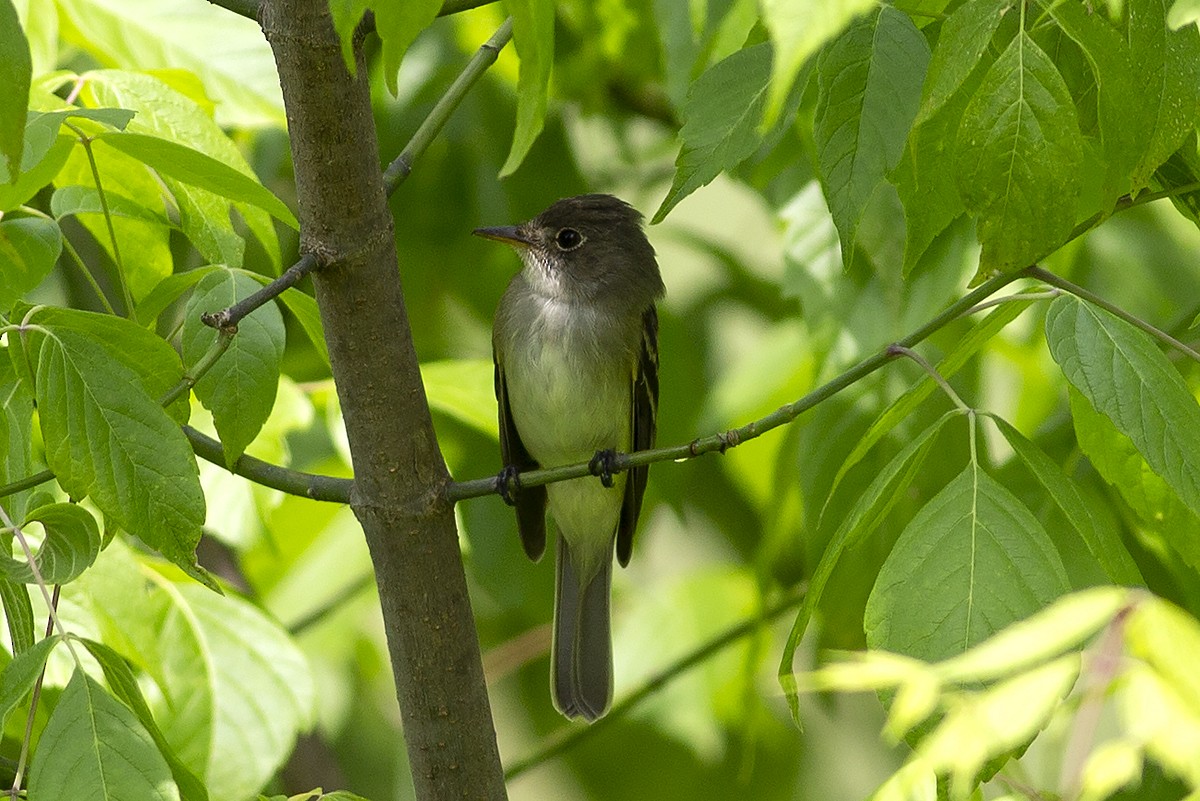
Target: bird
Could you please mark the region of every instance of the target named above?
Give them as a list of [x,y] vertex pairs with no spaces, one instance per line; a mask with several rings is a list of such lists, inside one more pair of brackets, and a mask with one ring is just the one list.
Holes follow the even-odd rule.
[[[629,561],[648,476],[646,464],[612,476],[611,465],[615,453],[651,449],[656,439],[658,394],[658,302],[665,292],[655,253],[643,230],[641,213],[610,194],[588,194],[559,199],[535,217],[519,225],[475,229],[474,234],[513,246],[524,267],[510,282],[497,308],[493,331],[494,379],[503,469],[500,475],[502,492],[515,507],[519,534],[526,554],[536,562],[545,551],[547,508],[556,531],[556,579],[550,684],[553,704],[565,717],[595,721],[610,709],[613,691],[610,603],[613,555],[623,568]],[[519,487],[519,472],[588,461],[602,480],[589,476],[528,488]]]

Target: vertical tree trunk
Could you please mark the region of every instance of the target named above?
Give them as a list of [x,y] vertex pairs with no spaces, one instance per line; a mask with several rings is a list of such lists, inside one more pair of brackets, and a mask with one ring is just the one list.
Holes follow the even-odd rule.
[[325,265],[313,277],[356,474],[353,508],[364,529],[374,565],[417,797],[423,801],[450,799],[503,799],[505,792],[452,510],[440,493],[449,478],[435,438],[413,346],[398,272],[391,216],[383,190],[365,68],[360,55],[356,79],[348,74],[325,0],[265,0],[262,24],[278,65],[287,114],[295,172],[303,251],[315,253]]

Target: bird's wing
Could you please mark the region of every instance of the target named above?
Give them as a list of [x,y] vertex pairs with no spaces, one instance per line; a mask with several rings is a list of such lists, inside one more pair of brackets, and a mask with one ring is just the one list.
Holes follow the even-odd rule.
[[[525,552],[534,561],[539,560],[544,552],[546,541],[545,521],[546,493],[545,485],[516,490],[512,495],[516,510],[518,529]],[[515,424],[509,404],[507,388],[502,367],[494,352],[494,387],[498,405],[498,419],[502,460],[505,467],[513,467],[520,471],[536,469],[540,466],[529,454],[521,439]]]
[[[655,306],[651,305],[643,314],[643,332],[641,353],[636,374],[632,383],[632,450],[637,451],[653,448],[655,441],[659,387],[658,374],[658,320]],[[629,469],[616,541],[616,556],[622,567],[626,566],[630,558],[635,530],[640,512],[648,475],[648,464]]]

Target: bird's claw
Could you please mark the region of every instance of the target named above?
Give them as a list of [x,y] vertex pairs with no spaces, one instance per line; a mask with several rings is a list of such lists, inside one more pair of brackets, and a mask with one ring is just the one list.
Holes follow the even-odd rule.
[[600,478],[602,485],[607,488],[614,487],[613,474],[615,469],[616,451],[612,449],[598,450],[589,463],[589,471]]
[[520,489],[519,469],[514,465],[506,465],[497,475],[495,481],[497,490],[500,496],[505,503],[510,506],[515,506],[515,501],[514,496]]

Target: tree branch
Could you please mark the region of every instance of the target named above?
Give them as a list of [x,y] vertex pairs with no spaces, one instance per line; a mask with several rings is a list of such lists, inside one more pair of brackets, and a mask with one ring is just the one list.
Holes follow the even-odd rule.
[[359,50],[354,77],[347,70],[326,0],[265,0],[261,24],[275,56],[288,118],[303,252],[319,253],[326,266],[312,273],[335,385],[342,407],[355,476],[350,505],[363,528],[373,564],[417,801],[474,799],[500,801],[506,794],[452,506],[443,500],[443,486],[451,481],[438,447],[416,357],[398,266],[393,220],[383,186],[365,62]]
[[[209,0],[210,3],[257,22],[260,14],[261,0]],[[438,14],[439,17],[455,14],[495,2],[495,0],[444,0],[442,7]],[[367,32],[374,31],[374,22],[373,15],[370,15],[370,26],[366,28]]]
[[[800,414],[874,372],[894,358],[893,347],[911,348],[1003,287],[1016,280],[1030,276],[1035,267],[993,277],[965,295],[919,329],[863,360],[838,376],[792,403],[781,407],[771,414],[734,429],[694,440],[688,444],[634,452],[617,454],[611,465],[613,472],[620,472],[634,467],[664,461],[681,461],[714,451],[723,452],[795,419]],[[535,486],[596,474],[588,462],[524,472],[518,475],[520,486]],[[466,499],[500,492],[499,476],[449,483],[444,490],[446,499],[452,503]]]
[[226,465],[221,443],[186,424],[182,429],[196,454],[205,460],[264,486],[282,491],[289,494],[326,502],[350,503],[354,480],[295,471],[244,454],[230,467]]
[[511,780],[530,769],[575,746],[620,719],[639,703],[676,678],[726,647],[799,605],[803,600],[806,587],[798,586],[792,588],[783,598],[757,615],[733,626],[714,638],[702,644],[653,676],[634,692],[615,704],[605,716],[586,726],[569,726],[559,729],[539,751],[510,765],[505,772],[505,778]]
[[1029,269],[1029,275],[1089,302],[1103,309],[1152,336],[1161,342],[1177,350],[1194,361],[1200,363],[1200,353],[1169,334],[1146,322],[1084,288],[1039,267],[1034,267]]

